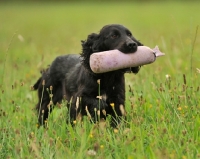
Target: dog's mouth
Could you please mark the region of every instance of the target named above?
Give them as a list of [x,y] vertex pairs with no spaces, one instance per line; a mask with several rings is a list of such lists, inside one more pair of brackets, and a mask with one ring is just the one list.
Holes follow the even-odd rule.
[[125,49],[127,48],[123,48],[121,49],[117,49],[123,53],[128,54],[133,53],[137,51],[137,48],[133,48],[129,49],[131,48]]
[[137,73],[139,72],[141,66],[137,66],[139,67],[133,67],[132,66],[131,71],[136,74]]
[[139,71],[141,66],[137,66],[139,67],[131,67],[123,69],[122,70],[123,72],[128,73],[132,73],[137,74]]

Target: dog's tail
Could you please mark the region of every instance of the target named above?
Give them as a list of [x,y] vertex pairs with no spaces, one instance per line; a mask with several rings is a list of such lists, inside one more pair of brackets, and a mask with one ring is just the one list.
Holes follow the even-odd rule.
[[37,90],[39,87],[41,83],[42,79],[42,78],[41,76],[33,86],[31,86],[31,90]]
[[39,90],[37,89],[41,86],[39,85],[42,85],[43,80],[46,73],[48,72],[49,68],[45,69],[44,69],[40,71],[41,75],[41,76],[33,86],[31,86],[31,90]]

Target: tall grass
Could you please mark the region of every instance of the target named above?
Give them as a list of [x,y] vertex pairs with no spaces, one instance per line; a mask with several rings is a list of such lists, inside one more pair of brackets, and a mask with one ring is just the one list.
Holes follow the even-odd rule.
[[[16,4],[1,3],[0,8],[0,78],[0,158],[83,158],[124,158],[128,159],[141,158],[157,158],[186,159],[200,158],[200,82],[200,75],[195,68],[200,68],[199,54],[200,50],[198,46],[200,41],[198,27],[200,23],[199,2],[172,2],[140,3],[57,3],[42,3]],[[40,75],[39,70],[46,67],[57,55],[81,52],[80,40],[86,39],[88,34],[99,31],[102,26],[111,23],[121,23],[128,27],[141,42],[151,47],[158,45],[162,51],[167,55],[159,59],[153,64],[142,67],[138,75],[126,74],[126,101],[127,119],[126,123],[122,123],[118,130],[110,128],[108,121],[95,124],[91,124],[87,116],[83,118],[83,122],[78,120],[74,129],[66,121],[68,111],[64,103],[56,106],[48,121],[46,129],[37,126],[37,115],[35,109],[37,98],[36,92],[30,91],[30,87]]]

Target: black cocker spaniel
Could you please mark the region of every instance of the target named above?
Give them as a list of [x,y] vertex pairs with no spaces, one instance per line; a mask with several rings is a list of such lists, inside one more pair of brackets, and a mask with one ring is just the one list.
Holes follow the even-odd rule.
[[57,57],[47,69],[42,72],[42,75],[34,85],[33,89],[38,90],[38,96],[39,100],[36,106],[38,113],[38,119],[41,126],[47,120],[49,113],[52,109],[52,104],[61,103],[65,98],[68,103],[67,105],[70,112],[70,120],[73,124],[79,114],[84,115],[90,114],[91,120],[95,121],[96,112],[98,111],[98,115],[102,118],[106,119],[107,115],[112,115],[111,126],[116,127],[118,124],[121,117],[125,115],[124,107],[125,105],[125,86],[124,73],[128,72],[138,73],[140,67],[135,67],[97,74],[92,72],[89,63],[90,55],[97,52],[112,50],[117,49],[126,54],[135,52],[138,46],[143,46],[140,42],[134,38],[131,32],[124,26],[117,24],[113,24],[111,25],[106,25],[101,29],[99,34],[93,33],[88,36],[87,40],[82,41],[82,51],[81,55],[71,54]]

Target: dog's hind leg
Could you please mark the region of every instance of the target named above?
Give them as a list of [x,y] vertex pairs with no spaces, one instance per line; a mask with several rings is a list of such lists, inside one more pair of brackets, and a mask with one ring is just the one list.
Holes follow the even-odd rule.
[[38,121],[39,125],[44,125],[45,127],[45,121],[47,121],[50,111],[51,110],[48,110],[52,108],[48,107],[49,103],[49,99],[41,99],[42,101],[37,104],[36,108],[38,112]]
[[51,110],[50,103],[51,105],[50,100],[51,102],[49,91],[46,90],[49,89],[50,91],[50,88],[52,85],[53,84],[51,78],[49,76],[49,70],[47,69],[43,71],[42,70],[42,75],[34,85],[33,88],[38,90],[38,104],[36,105],[36,109],[38,113],[38,123],[41,125],[43,125],[47,119],[49,114]]

